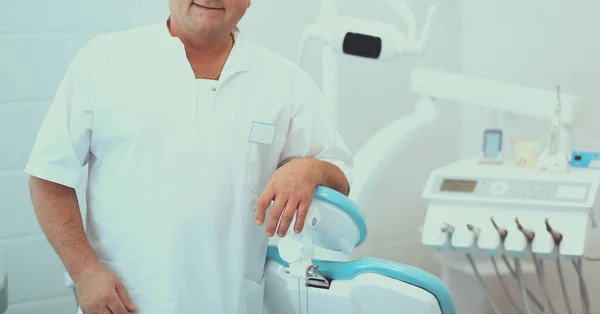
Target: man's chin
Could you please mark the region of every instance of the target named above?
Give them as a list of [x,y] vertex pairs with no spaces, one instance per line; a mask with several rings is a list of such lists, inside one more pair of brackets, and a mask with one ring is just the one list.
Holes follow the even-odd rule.
[[209,23],[206,21],[202,21],[192,20],[189,26],[194,33],[203,34],[209,34],[214,32],[218,30],[218,25],[214,25],[214,23]]

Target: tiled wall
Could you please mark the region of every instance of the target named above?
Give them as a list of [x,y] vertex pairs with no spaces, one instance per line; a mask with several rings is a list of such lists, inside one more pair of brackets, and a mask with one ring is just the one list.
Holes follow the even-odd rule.
[[[10,303],[8,314],[74,314],[75,305],[70,291],[64,288],[63,267],[41,232],[30,204],[24,167],[31,147],[48,106],[69,62],[81,45],[95,35],[161,20],[167,16],[167,0],[56,0],[52,1],[33,0],[29,1],[0,1],[0,262],[9,273]],[[372,202],[365,208],[371,227],[369,240],[357,253],[403,262],[437,272],[438,267],[431,259],[431,253],[420,245],[417,227],[423,220],[424,207],[419,194],[430,170],[456,159],[458,154],[459,107],[441,107],[443,116],[435,127],[426,131],[398,157],[376,188]],[[411,67],[418,65],[456,71],[460,70],[460,8],[457,1],[434,0],[429,2],[439,5],[427,52],[421,58],[408,57],[395,62],[380,64],[349,58],[342,59],[341,88],[341,130],[352,150],[357,151],[370,135],[387,123],[410,112],[418,99],[408,90],[408,74]],[[316,17],[320,0],[291,1],[271,0],[257,0],[253,4],[241,28],[257,41],[291,58],[295,57],[302,26]],[[359,1],[349,1],[342,13],[387,21],[403,27],[403,23],[383,4],[365,6]],[[304,66],[318,82],[319,64],[317,45],[311,45]],[[429,3],[413,0],[408,2],[415,10],[420,29]]]

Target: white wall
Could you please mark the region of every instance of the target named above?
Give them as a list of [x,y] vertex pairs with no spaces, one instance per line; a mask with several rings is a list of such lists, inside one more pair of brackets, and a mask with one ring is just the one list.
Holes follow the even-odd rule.
[[[161,20],[167,16],[167,0],[105,0],[101,1],[71,0],[0,1],[0,261],[10,274],[10,314],[73,313],[74,305],[70,292],[63,287],[63,268],[39,229],[29,201],[26,177],[22,171],[41,122],[56,88],[70,60],[80,46],[94,35]],[[437,266],[431,262],[431,252],[420,245],[417,227],[423,219],[424,207],[420,197],[421,188],[430,170],[456,159],[458,155],[459,107],[442,108],[442,117],[438,126],[426,132],[397,159],[377,187],[372,202],[365,208],[371,226],[369,238],[358,254],[391,259],[437,272]],[[461,67],[460,22],[460,9],[458,0],[451,1],[433,0],[438,9],[427,52],[421,58],[408,58],[388,64],[379,64],[346,58],[342,61],[341,98],[343,106],[341,130],[352,150],[356,151],[371,134],[389,122],[412,109],[418,99],[408,91],[408,70],[416,64],[457,72]],[[294,59],[303,24],[316,19],[319,0],[292,1],[255,0],[241,28],[257,41]],[[362,1],[349,1],[342,13],[388,21],[404,27],[385,5],[375,2],[366,7]],[[311,45],[304,67],[319,81],[317,46]],[[421,26],[429,3],[413,0],[408,2],[413,7]]]
[[[598,86],[600,79],[600,43],[596,40],[600,22],[597,18],[600,2],[589,0],[571,1],[549,0],[519,1],[514,0],[499,1],[461,0],[462,26],[462,61],[464,73],[528,85],[553,91],[557,83],[561,85],[563,92],[579,95],[583,100],[582,110],[577,116],[576,124],[573,129],[573,148],[600,151],[600,142],[596,139],[600,133],[600,126],[596,121],[600,113],[600,108],[597,104],[600,94]],[[462,155],[475,156],[480,148],[481,130],[491,125],[490,111],[466,107],[463,117],[462,132]],[[535,137],[547,143],[550,123],[527,117],[501,117],[500,126],[510,133],[505,144],[510,159],[512,153],[508,145],[512,139]],[[558,311],[565,313],[554,265],[547,265],[548,283]],[[566,273],[571,294],[572,304],[579,304],[574,271],[569,267]],[[600,231],[593,230],[587,252],[591,255],[598,255],[600,251]],[[586,263],[584,269],[587,278],[600,278],[600,263]],[[503,298],[497,281],[491,280],[504,311],[508,313],[510,308],[507,299]],[[600,285],[597,280],[587,280],[590,295],[597,295]],[[600,313],[600,301],[592,297],[593,313]],[[532,279],[530,285],[536,287]]]

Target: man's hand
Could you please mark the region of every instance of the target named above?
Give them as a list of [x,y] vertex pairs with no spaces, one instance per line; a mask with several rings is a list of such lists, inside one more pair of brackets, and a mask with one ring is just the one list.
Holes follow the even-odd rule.
[[122,314],[135,313],[136,309],[131,302],[123,284],[115,275],[101,265],[87,268],[75,281],[76,292],[80,308],[84,314]]
[[296,213],[296,219],[294,231],[299,234],[303,229],[308,210],[312,202],[316,188],[322,180],[322,174],[319,165],[320,161],[310,158],[298,158],[289,162],[277,170],[267,184],[265,190],[261,193],[255,206],[254,206],[256,225],[263,225],[266,211],[273,200],[274,204],[269,214],[265,232],[270,238],[274,235],[278,224],[281,219],[277,233],[279,237],[284,237],[288,230]]

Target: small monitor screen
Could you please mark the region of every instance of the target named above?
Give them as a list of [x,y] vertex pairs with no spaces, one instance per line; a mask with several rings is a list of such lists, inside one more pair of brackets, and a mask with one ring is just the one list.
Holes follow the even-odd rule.
[[461,192],[472,193],[475,189],[477,181],[465,180],[453,180],[447,179],[442,182],[441,189],[441,191],[454,192]]
[[492,132],[490,132],[485,134],[485,142],[484,140],[485,145],[484,150],[485,154],[492,155],[498,154],[500,152],[501,148],[501,141],[502,139],[500,133]]

